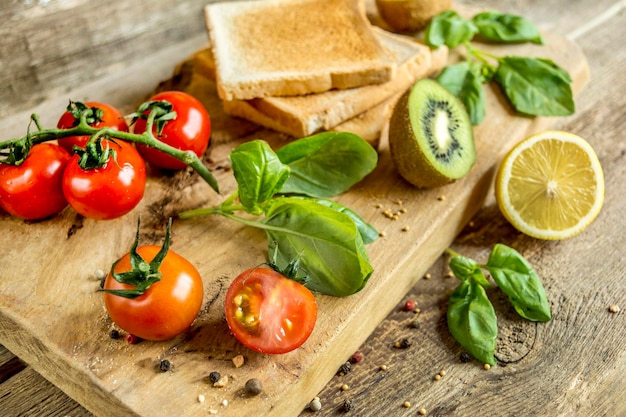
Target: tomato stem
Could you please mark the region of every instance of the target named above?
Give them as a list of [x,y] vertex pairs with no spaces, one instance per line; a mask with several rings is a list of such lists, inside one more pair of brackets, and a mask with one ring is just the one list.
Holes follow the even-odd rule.
[[25,140],[30,140],[33,145],[47,141],[56,140],[72,136],[94,136],[96,137],[105,136],[109,138],[122,140],[152,147],[181,161],[196,171],[213,190],[219,193],[219,187],[217,182],[213,175],[204,165],[195,153],[178,149],[167,144],[157,139],[152,133],[152,125],[157,115],[155,111],[150,113],[146,124],[147,128],[145,132],[139,134],[121,131],[109,127],[99,128],[95,128],[89,125],[86,119],[87,115],[83,111],[77,126],[71,128],[65,129],[54,128],[50,129],[41,129],[38,116],[35,114],[31,115],[31,119],[39,129],[35,132],[30,132],[24,137],[0,142],[0,150],[7,148],[12,148],[15,144]]

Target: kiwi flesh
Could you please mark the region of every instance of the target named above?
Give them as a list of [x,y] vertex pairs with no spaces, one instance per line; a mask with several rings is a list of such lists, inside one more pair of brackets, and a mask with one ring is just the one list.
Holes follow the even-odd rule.
[[423,79],[416,82],[410,89],[406,91],[396,104],[389,122],[389,145],[391,157],[400,175],[410,183],[420,188],[433,188],[447,184],[463,177],[470,171],[476,160],[476,153],[472,126],[468,113],[460,100],[436,81],[431,79]]

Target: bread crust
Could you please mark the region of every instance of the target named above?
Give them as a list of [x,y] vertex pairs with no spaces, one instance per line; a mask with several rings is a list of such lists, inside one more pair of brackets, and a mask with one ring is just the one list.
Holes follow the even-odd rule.
[[234,2],[212,3],[205,7],[205,19],[216,67],[216,81],[219,97],[225,100],[301,95],[387,82],[395,76],[396,66],[394,59],[374,34],[365,12],[365,3],[361,0],[248,0]]

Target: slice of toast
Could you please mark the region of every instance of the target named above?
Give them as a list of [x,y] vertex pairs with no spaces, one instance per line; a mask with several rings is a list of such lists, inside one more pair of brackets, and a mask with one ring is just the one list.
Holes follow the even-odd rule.
[[366,14],[363,0],[247,0],[245,1],[211,3],[205,7],[205,20],[216,65],[216,82],[219,96],[225,100],[254,98],[272,96],[292,96],[327,91],[335,88],[342,89],[389,81],[395,74],[396,66],[393,58],[375,35]]
[[[296,137],[304,137],[323,130],[329,130],[341,123],[372,108],[412,85],[417,79],[425,77],[443,68],[447,61],[447,49],[443,48],[433,51],[411,38],[378,29],[374,31],[388,49],[394,53],[398,68],[396,75],[393,79],[385,83],[343,90],[332,90],[323,93],[291,97],[271,97],[249,100],[224,100],[224,111],[228,114],[244,118],[259,124]],[[209,72],[210,55],[198,56]]]

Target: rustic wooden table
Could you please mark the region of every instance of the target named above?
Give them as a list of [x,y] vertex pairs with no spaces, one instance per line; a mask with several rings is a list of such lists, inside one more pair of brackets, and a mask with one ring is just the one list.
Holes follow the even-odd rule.
[[[626,140],[626,87],[623,65],[626,61],[625,0],[562,0],[494,1],[466,2],[523,15],[543,29],[575,40],[586,54],[591,72],[591,81],[578,97],[576,115],[554,121],[554,128],[570,131],[588,139],[597,152],[604,169],[606,184],[606,201],[600,216],[583,234],[566,241],[550,242],[536,240],[517,233],[500,214],[492,196],[452,244],[456,251],[477,259],[485,258],[493,245],[500,242],[516,247],[533,265],[545,283],[554,318],[546,324],[533,324],[515,319],[505,304],[496,307],[499,316],[498,365],[487,370],[473,360],[465,364],[460,358],[463,349],[451,338],[445,323],[447,300],[456,284],[449,276],[445,255],[429,268],[429,279],[421,279],[404,298],[416,301],[420,314],[403,312],[400,303],[359,348],[365,357],[346,374],[333,377],[319,394],[323,409],[315,415],[325,416],[338,415],[345,400],[351,400],[354,407],[349,416],[415,416],[422,407],[431,416],[483,415],[498,416],[530,415],[545,416],[626,416],[626,380],[626,319],[623,311],[626,307],[626,259],[623,255],[626,233]],[[59,0],[46,5],[17,2],[0,7],[0,68],[0,112],[4,115],[33,107],[39,100],[66,90],[68,84],[84,82],[84,72],[72,72],[72,64],[45,61],[58,48],[76,48],[78,54],[90,42],[99,42],[100,51],[108,51],[110,59],[91,57],[93,63],[100,62],[90,76],[105,74],[125,59],[141,59],[145,52],[111,47],[118,39],[80,39],[78,28],[97,22],[70,22],[57,12],[46,20],[45,7],[60,9],[68,5],[67,16],[72,16],[71,8],[85,6]],[[91,416],[89,412],[0,345],[0,416]],[[172,35],[191,52],[197,47],[202,24],[197,15],[203,2],[188,2],[174,12],[161,10],[154,16],[171,15],[169,20],[144,22]],[[46,46],[44,25],[29,26],[28,21],[57,25],[55,30],[75,30],[72,43]],[[3,65],[9,54],[22,53],[25,34],[42,38],[31,43],[41,50],[30,49],[31,72],[24,71],[24,62],[14,59]],[[125,24],[133,24],[133,19],[124,20],[125,13],[137,12],[139,6],[122,5],[124,1],[113,1],[108,11]],[[412,342],[408,349],[394,349],[394,343],[405,337]],[[187,18],[195,24],[179,25],[174,21]],[[623,308],[618,314],[608,311],[611,304]],[[160,41],[144,39],[143,43],[157,45]],[[434,378],[441,370],[446,374],[438,380]],[[502,295],[495,290],[492,297],[497,300]],[[127,36],[146,37],[138,32]],[[420,326],[411,325],[416,318]]]

